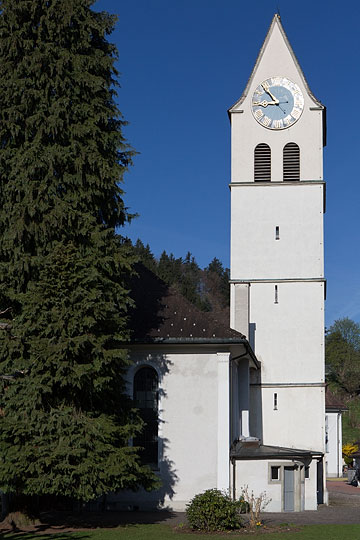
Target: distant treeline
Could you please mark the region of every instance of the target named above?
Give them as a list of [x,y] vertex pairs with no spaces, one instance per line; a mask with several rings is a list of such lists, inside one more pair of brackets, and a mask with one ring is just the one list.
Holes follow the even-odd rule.
[[140,261],[167,284],[176,286],[183,296],[190,302],[203,311],[214,311],[218,312],[228,308],[230,300],[229,281],[230,272],[228,268],[224,268],[220,260],[215,257],[206,268],[201,269],[190,252],[187,253],[185,257],[175,258],[172,253],[168,254],[164,250],[158,260],[154,255],[147,243],[146,247],[139,238],[135,245],[135,254]]

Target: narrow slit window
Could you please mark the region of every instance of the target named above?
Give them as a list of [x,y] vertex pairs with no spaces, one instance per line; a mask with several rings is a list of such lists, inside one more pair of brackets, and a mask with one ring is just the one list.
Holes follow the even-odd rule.
[[275,239],[277,240],[281,239],[280,238],[279,226],[276,226],[275,229]]
[[274,290],[274,303],[277,304],[278,304],[278,287],[279,286],[275,285]]
[[278,397],[277,393],[274,393],[273,400],[273,409],[276,410],[278,409]]
[[264,143],[260,143],[255,147],[254,154],[254,180],[257,182],[271,182],[271,151],[270,146]]
[[283,181],[300,181],[300,148],[296,143],[290,142],[284,146],[283,153]]

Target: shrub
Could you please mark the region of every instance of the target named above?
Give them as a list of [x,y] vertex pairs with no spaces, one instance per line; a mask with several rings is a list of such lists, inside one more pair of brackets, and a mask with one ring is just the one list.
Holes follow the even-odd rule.
[[250,528],[255,528],[261,526],[262,523],[260,519],[260,515],[266,506],[271,502],[271,498],[267,498],[266,492],[262,492],[257,497],[252,490],[250,493],[248,486],[244,486],[242,495],[241,499],[248,504],[249,522]]
[[195,496],[186,507],[186,513],[189,524],[192,529],[210,531],[236,529],[242,527],[242,520],[240,516],[240,502],[231,500],[229,496],[216,489],[209,489],[202,493]]
[[352,467],[353,463],[353,459],[352,454],[353,454],[359,450],[359,448],[357,444],[353,443],[348,443],[344,445],[343,444],[342,451],[343,457],[346,464],[350,467]]

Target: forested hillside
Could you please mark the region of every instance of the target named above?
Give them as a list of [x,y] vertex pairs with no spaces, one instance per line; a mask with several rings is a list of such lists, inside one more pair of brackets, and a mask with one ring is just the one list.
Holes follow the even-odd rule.
[[202,311],[213,312],[216,317],[229,324],[229,281],[230,273],[228,268],[224,268],[220,260],[215,257],[206,268],[201,269],[190,252],[183,257],[176,258],[172,253],[168,254],[164,251],[158,259],[154,256],[149,245],[144,245],[142,241],[138,239],[134,246],[136,256],[143,264],[169,285],[175,285],[184,297]]

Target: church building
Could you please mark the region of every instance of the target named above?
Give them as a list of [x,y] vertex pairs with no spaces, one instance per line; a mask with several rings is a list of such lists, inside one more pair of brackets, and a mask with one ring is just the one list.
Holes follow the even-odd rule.
[[212,487],[227,491],[235,498],[239,498],[245,485],[257,495],[264,491],[271,500],[265,510],[274,512],[316,510],[318,504],[327,502],[324,486],[325,423],[324,336],[324,306],[325,288],[323,250],[323,216],[325,208],[325,184],[323,178],[323,148],[325,144],[325,108],[312,93],[281,24],[280,17],[275,14],[243,94],[228,111],[231,125],[231,313],[229,326],[198,310],[146,269],[141,269],[135,292],[137,308],[132,317],[133,340],[127,345],[134,363],[128,374],[128,387],[147,424],[144,434],[134,444],[144,447],[143,459],[152,466],[162,481],[162,488],[155,492],[120,493],[109,497],[109,505],[115,508],[146,508],[159,507],[182,511],[194,495]]

